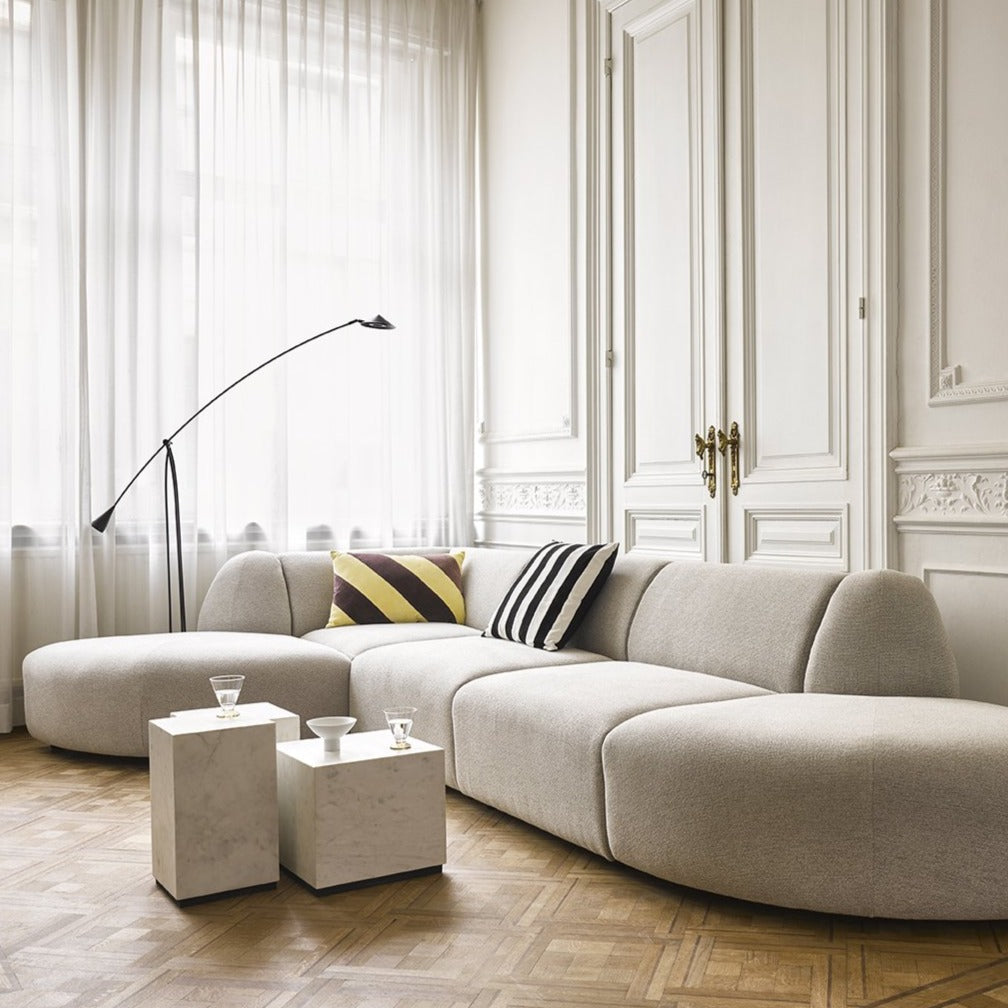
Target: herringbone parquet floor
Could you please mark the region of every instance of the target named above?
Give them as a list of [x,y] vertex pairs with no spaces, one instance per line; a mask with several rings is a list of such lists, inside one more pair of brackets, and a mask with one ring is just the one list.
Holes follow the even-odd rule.
[[276,890],[178,909],[150,876],[148,784],[145,763],[54,753],[21,732],[0,737],[0,1006],[315,1006],[346,1008],[608,1008],[842,1008],[882,1004],[890,1008],[1005,1008],[1008,1004],[1008,923],[918,924],[854,919],[770,909],[678,888],[613,865],[450,791],[448,796],[449,848],[446,874],[319,898],[285,874]]

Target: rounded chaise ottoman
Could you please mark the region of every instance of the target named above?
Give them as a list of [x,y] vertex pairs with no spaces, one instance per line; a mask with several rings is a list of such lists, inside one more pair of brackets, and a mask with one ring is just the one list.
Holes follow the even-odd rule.
[[603,745],[607,826],[612,852],[619,861],[673,882],[752,901],[827,912],[915,919],[999,919],[1008,916],[1008,708],[966,700],[814,694],[780,694],[657,710],[629,719],[609,733]]
[[334,649],[281,634],[203,631],[96,638],[56,643],[37,649],[25,658],[22,671],[27,729],[34,738],[61,748],[112,755],[147,756],[149,719],[168,716],[173,710],[212,707],[216,701],[207,678],[215,674],[244,674],[246,679],[239,702],[271,702],[300,715],[302,719],[346,712],[348,699],[349,660]]

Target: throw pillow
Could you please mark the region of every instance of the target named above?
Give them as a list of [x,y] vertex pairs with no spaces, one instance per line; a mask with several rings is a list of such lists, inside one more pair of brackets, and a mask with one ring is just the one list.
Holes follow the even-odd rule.
[[619,544],[575,545],[553,541],[536,552],[507,592],[483,635],[508,640],[550,651],[558,650],[566,645],[604,585],[614,565]]
[[465,612],[461,574],[464,552],[424,555],[365,553],[346,553],[331,551],[334,576],[333,599],[327,628],[361,624],[429,622],[465,623]]

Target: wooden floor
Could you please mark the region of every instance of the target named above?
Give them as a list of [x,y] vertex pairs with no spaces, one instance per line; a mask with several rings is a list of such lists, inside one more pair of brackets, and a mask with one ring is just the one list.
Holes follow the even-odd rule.
[[64,755],[37,744],[23,732],[0,737],[0,1006],[345,1006],[351,1008],[494,1008],[593,1006],[780,1008],[809,1005],[824,1008],[884,1004],[889,1008],[1004,1008],[1008,1003],[1008,924],[907,924],[775,910],[677,888],[611,864],[456,794],[448,794],[449,850],[445,874],[319,898],[285,874],[276,890],[179,909],[154,883],[150,873],[148,781],[144,762]]

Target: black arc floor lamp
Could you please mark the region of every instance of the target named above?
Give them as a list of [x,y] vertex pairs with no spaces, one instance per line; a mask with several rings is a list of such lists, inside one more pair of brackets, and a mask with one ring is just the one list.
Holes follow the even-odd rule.
[[396,327],[380,314],[369,320],[353,319],[316,334],[289,347],[253,368],[224,388],[201,406],[170,435],[162,440],[161,444],[132,477],[110,507],[91,522],[92,527],[101,534],[105,531],[117,506],[135,481],[163,450],[166,455],[164,485],[166,546],[168,577],[168,615],[169,631],[173,630],[170,530],[168,510],[168,482],[170,477],[172,483],[174,500],[174,516],[180,624],[180,631],[187,631],[186,618],[180,511],[176,465],[171,447],[173,439],[210,406],[243,381],[281,358],[313,341],[355,324],[369,329],[390,330]]

